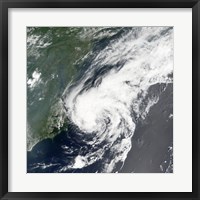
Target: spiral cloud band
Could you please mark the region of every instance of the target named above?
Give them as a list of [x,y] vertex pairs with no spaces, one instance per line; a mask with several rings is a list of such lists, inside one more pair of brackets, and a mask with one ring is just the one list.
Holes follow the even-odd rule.
[[67,116],[70,122],[76,131],[74,131],[75,137],[80,138],[83,144],[91,146],[87,152],[75,156],[72,162],[59,171],[64,171],[68,169],[74,169],[83,168],[93,164],[101,160],[101,169],[97,172],[113,172],[119,163],[121,168],[132,146],[131,140],[134,134],[135,129],[137,125],[137,119],[144,118],[148,113],[151,107],[159,101],[159,97],[152,98],[144,102],[150,87],[157,84],[167,84],[173,82],[173,27],[135,27],[119,33],[118,37],[112,40],[104,45],[100,51],[94,51],[86,56],[85,60],[88,60],[89,65],[78,79],[66,88],[63,98],[63,103],[65,107]]

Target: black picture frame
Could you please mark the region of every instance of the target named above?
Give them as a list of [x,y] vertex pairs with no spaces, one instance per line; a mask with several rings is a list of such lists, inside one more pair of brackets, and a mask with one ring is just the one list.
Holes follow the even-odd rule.
[[[157,198],[162,199],[200,199],[199,189],[200,173],[200,152],[199,147],[200,143],[199,130],[200,123],[199,122],[199,84],[200,70],[199,71],[200,58],[200,4],[199,0],[0,0],[0,42],[1,46],[0,51],[0,111],[0,198],[3,200],[39,199],[72,199],[76,200],[80,199],[116,199],[120,200],[129,198],[132,199],[153,199]],[[8,8],[192,8],[192,135],[192,192],[147,192],[143,193],[135,192],[124,192],[114,193],[112,192],[108,193],[104,192],[100,193],[89,192],[80,192],[76,193],[70,192],[60,192],[62,193],[54,192],[50,193],[40,192],[31,193],[23,192],[8,192],[8,186],[9,182],[8,177],[8,117],[9,119],[8,110],[8,86],[9,82],[8,71],[8,13]],[[184,181],[184,178],[179,182]]]

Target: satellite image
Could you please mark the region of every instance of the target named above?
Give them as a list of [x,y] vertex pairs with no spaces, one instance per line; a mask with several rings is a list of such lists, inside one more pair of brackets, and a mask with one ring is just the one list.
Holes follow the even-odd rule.
[[27,173],[173,173],[173,66],[174,54],[173,27],[168,26],[148,27],[143,26],[139,27],[27,27],[27,161]]

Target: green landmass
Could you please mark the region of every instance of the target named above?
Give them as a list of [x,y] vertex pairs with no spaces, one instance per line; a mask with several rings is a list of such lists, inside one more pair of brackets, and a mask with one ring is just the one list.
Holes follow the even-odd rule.
[[82,28],[75,28],[57,27],[53,28],[45,27],[39,27],[35,28],[29,27],[27,30],[27,80],[34,80],[33,75],[35,71],[40,74],[40,79],[31,87],[27,84],[27,130],[28,137],[27,145],[29,150],[33,144],[45,138],[50,137],[50,138],[57,134],[61,128],[67,128],[66,120],[65,122],[62,107],[61,97],[67,85],[76,76],[77,68],[81,63],[83,57],[91,50],[91,42],[87,38],[83,39],[79,36],[82,31]]

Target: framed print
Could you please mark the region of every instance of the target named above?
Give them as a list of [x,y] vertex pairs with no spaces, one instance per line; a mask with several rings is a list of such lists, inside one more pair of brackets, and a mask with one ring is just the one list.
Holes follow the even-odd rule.
[[165,199],[199,199],[199,127],[198,123],[199,113],[199,30],[199,11],[200,5],[198,0],[170,1],[161,0],[155,1],[123,1],[119,0],[109,1],[27,0],[1,0],[1,99],[1,132],[0,195],[1,199],[121,199],[152,199],[156,198]]

